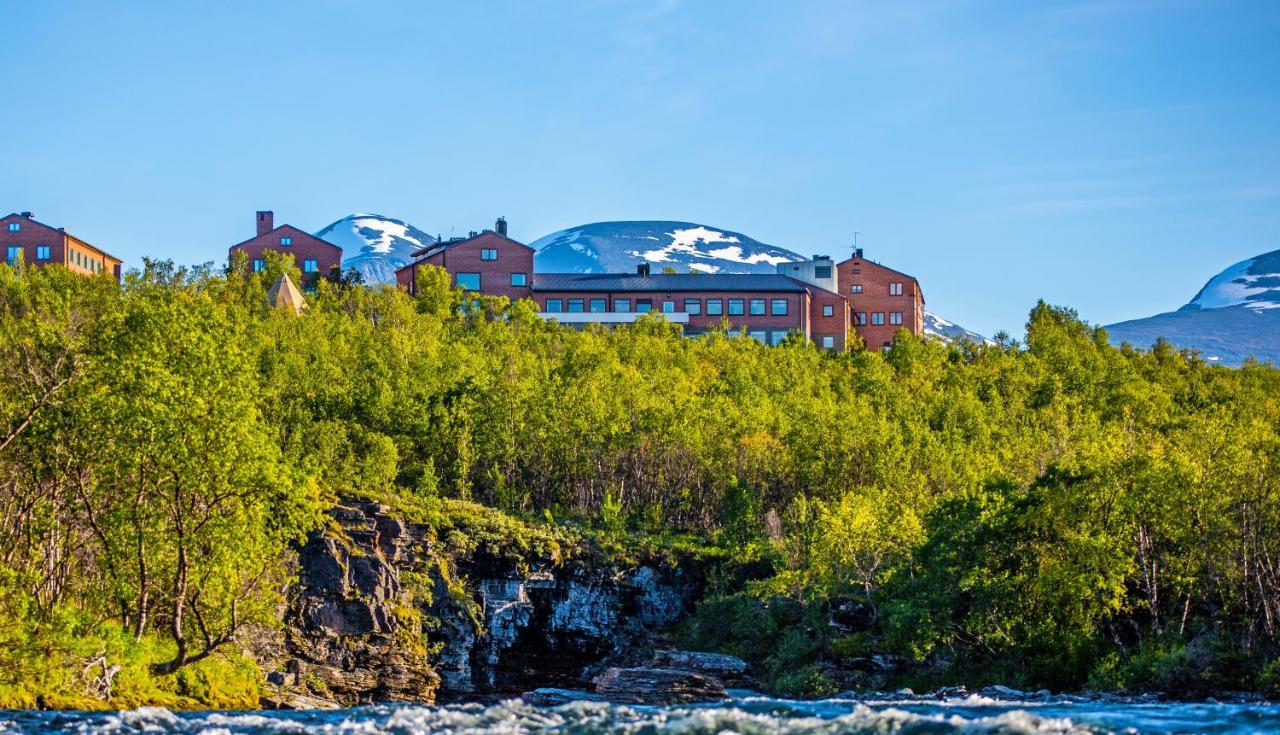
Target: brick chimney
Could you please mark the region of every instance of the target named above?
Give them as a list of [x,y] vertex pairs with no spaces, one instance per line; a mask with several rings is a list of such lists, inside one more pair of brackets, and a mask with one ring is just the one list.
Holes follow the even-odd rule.
[[504,217],[501,216],[497,218],[495,225],[495,231],[498,235],[507,236],[507,223]]
[[272,211],[258,211],[256,214],[257,235],[260,236],[265,234],[274,229],[274,217]]
[[643,277],[649,277],[651,274],[651,267],[648,262],[644,262],[637,265],[637,275]]

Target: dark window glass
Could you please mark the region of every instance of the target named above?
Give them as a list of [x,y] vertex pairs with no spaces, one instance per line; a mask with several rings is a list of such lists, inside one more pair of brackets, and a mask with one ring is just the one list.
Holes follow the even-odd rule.
[[829,279],[832,275],[832,270],[831,266],[817,266],[815,269],[815,279]]

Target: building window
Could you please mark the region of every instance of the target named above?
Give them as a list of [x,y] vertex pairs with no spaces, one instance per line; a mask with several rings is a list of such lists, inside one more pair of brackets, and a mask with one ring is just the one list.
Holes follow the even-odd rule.
[[902,295],[902,282],[893,282],[889,284],[889,294],[894,296],[898,296]]
[[867,316],[866,312],[855,312],[855,324],[859,326],[865,326],[867,323]]
[[51,248],[47,245],[38,245],[36,249],[36,256],[37,260],[49,260],[51,257]]
[[9,232],[18,232],[21,228],[21,224],[18,222],[9,222],[7,228]]
[[673,301],[663,301],[662,312],[665,313],[675,313],[675,305]]
[[786,299],[772,299],[770,306],[770,314],[777,316],[785,316],[788,312],[788,303]]
[[9,265],[14,265],[22,252],[22,246],[8,246],[7,249],[6,260]]
[[884,312],[871,312],[871,325],[882,325],[885,323],[884,318]]
[[546,313],[559,313],[563,311],[562,299],[546,299]]
[[750,315],[765,315],[765,299],[749,299],[749,311]]
[[525,287],[527,284],[527,273],[511,273],[510,278],[511,286],[516,287]]
[[767,343],[767,339],[768,333],[765,331],[750,331],[749,336],[763,344]]
[[723,299],[708,299],[706,303],[706,311],[707,315],[723,315]]
[[580,313],[584,312],[584,299],[568,299],[568,313]]
[[592,313],[603,313],[607,311],[606,307],[607,301],[603,298],[594,298],[589,301],[589,311]]
[[830,279],[832,276],[832,270],[831,266],[817,266],[815,269],[815,279]]
[[770,333],[769,345],[780,345],[789,332],[785,330],[775,330]]
[[496,249],[481,249],[481,259],[484,261],[496,261],[498,256]]
[[901,325],[903,318],[903,313],[899,311],[897,312],[889,312],[889,323],[892,325]]
[[264,270],[265,264],[263,259],[253,259],[253,271],[258,272]]
[[629,313],[631,310],[631,299],[614,299],[614,311],[618,313]]
[[693,315],[697,315],[701,314],[701,299],[684,299],[684,311],[689,314]]
[[728,311],[729,315],[744,315],[744,307],[745,303],[743,299],[728,299]]
[[288,247],[292,245],[292,238],[288,236],[281,236],[280,239],[280,245],[283,247]]
[[637,313],[649,313],[652,309],[652,299],[637,299],[636,308]]
[[479,291],[481,287],[481,275],[478,273],[457,273],[455,279],[456,286],[464,290]]
[[854,284],[850,286],[850,292],[853,294],[861,294],[863,290],[862,284]]
[[311,259],[306,259],[303,268],[304,273],[314,273],[318,272],[318,264],[317,260]]
[[825,317],[832,317],[834,313],[834,309],[833,305],[823,305],[822,310],[822,315]]
[[834,349],[834,336],[823,336],[821,339],[821,346],[825,349]]

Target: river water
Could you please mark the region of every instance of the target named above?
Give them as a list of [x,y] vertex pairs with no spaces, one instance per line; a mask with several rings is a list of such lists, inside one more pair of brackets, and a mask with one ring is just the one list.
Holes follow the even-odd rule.
[[814,702],[797,702],[746,696],[715,705],[664,707],[619,706],[595,702],[576,702],[552,708],[534,707],[514,700],[491,705],[379,706],[330,711],[282,712],[172,712],[158,707],[111,713],[58,713],[27,711],[0,711],[0,734],[70,733],[119,735],[132,733],[222,735],[332,733],[358,735],[469,735],[478,733],[584,735],[599,733],[710,735],[741,733],[748,735],[821,735],[850,733],[1280,733],[1280,704],[1162,703],[1073,700],[1065,697],[1040,701],[1004,701],[974,695],[943,700],[923,698],[833,699]]

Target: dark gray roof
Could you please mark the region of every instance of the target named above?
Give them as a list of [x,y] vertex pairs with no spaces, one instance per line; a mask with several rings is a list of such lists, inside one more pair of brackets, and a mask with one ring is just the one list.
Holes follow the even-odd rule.
[[796,280],[782,274],[665,274],[657,273],[647,276],[635,274],[612,274],[534,273],[531,277],[533,291],[578,292],[656,292],[701,291],[786,292],[805,292],[806,288]]

